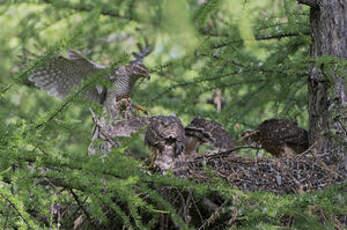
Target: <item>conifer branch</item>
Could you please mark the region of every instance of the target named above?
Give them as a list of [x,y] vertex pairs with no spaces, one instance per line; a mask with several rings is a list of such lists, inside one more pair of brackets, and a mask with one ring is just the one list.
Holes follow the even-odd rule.
[[[262,66],[258,67],[255,67],[243,64],[234,60],[225,60],[222,58],[216,55],[212,55],[213,58],[219,60],[223,60],[236,66],[242,68],[249,70],[248,72],[254,71],[266,73],[275,73],[282,74],[287,76],[291,76],[295,75],[299,77],[305,77],[309,76],[309,73],[305,72],[288,73],[284,71],[273,69],[266,69]],[[203,56],[209,56],[205,54],[204,54],[200,54]]]
[[[64,7],[65,8],[71,9],[76,11],[85,12],[89,12],[93,11],[93,7],[91,7],[80,5],[71,5],[65,4]],[[127,16],[116,13],[110,10],[106,10],[104,9],[99,12],[103,15],[108,16],[109,16],[122,19],[130,20],[134,20],[134,19]],[[43,0],[44,2],[48,4],[52,4],[54,7],[54,0]]]
[[[295,32],[283,33],[279,34],[267,35],[261,35],[263,36],[257,35],[255,36],[255,40],[260,41],[258,40],[263,40],[280,39],[286,37],[293,37],[305,35],[310,35],[311,33],[310,31],[307,31],[303,32],[299,32],[301,33]],[[245,41],[241,39],[237,39],[239,40],[233,40],[225,42],[215,45],[211,48],[216,49],[217,49],[230,45],[230,44]]]
[[3,93],[3,94],[7,92],[7,91],[13,87],[13,84],[9,84],[9,85],[2,89],[0,89],[1,93]]
[[39,128],[53,119],[61,112],[72,103],[70,102],[74,100],[73,99],[85,90],[91,86],[93,82],[87,82],[87,83],[78,89],[77,90],[77,91],[67,98],[59,108],[58,110],[57,110],[50,116],[44,121],[35,126],[35,128]]
[[54,112],[48,119],[42,122],[35,126],[36,129],[41,127],[45,124],[52,120],[61,112],[69,105],[71,101],[70,100],[66,100],[59,109]]
[[82,203],[77,195],[73,190],[72,188],[69,188],[69,190],[73,197],[76,202],[80,208],[86,216],[90,224],[91,223],[97,230],[97,226],[94,223],[92,218],[91,217],[89,213],[85,208],[83,203]]
[[14,203],[10,201],[7,197],[2,194],[0,194],[1,197],[9,203],[18,214],[21,218],[26,224],[29,228],[30,229],[34,229],[31,226],[21,213],[17,208]]
[[189,85],[193,85],[206,81],[213,81],[227,76],[234,75],[239,73],[238,71],[234,71],[220,76],[216,76],[211,78],[195,80],[196,81],[188,81],[180,83],[173,85],[162,92],[156,95],[155,97],[151,98],[151,101],[156,100],[156,99],[160,98],[168,92],[171,91],[176,88],[181,87],[187,86]]
[[202,159],[203,157],[212,158],[224,157],[229,155],[234,152],[241,149],[255,149],[259,150],[261,148],[250,146],[240,146],[233,148],[223,151],[210,155],[204,156],[200,156],[196,159]]

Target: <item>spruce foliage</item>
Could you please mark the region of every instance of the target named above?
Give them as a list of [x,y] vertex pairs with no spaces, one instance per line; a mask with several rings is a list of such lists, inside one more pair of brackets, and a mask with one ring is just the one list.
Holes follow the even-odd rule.
[[[73,91],[67,99],[59,100],[36,88],[28,80],[29,73],[43,64],[51,57],[63,54],[70,48],[82,51],[84,55],[97,63],[119,66],[129,62],[131,52],[136,51],[136,43],[148,39],[154,46],[154,52],[145,59],[145,63],[151,70],[151,81],[139,81],[132,97],[136,104],[144,105],[151,115],[168,115],[173,112],[182,119],[185,125],[198,115],[215,120],[236,137],[243,131],[254,127],[262,121],[273,116],[298,120],[300,126],[307,127],[307,68],[310,63],[309,53],[310,37],[308,9],[294,1],[278,0],[238,1],[220,0],[199,1],[195,0],[138,1],[130,0],[78,0],[74,1],[46,0],[24,0],[20,1],[0,1],[0,23],[4,25],[0,31],[0,119],[0,229],[156,229],[167,221],[172,229],[342,229],[341,216],[346,213],[346,189],[341,185],[335,185],[324,190],[300,195],[280,195],[267,192],[242,192],[230,186],[213,172],[209,182],[201,183],[177,178],[169,174],[165,176],[147,170],[149,151],[144,147],[141,134],[122,141],[121,147],[107,154],[88,156],[87,149],[92,137],[93,123],[87,107],[91,107],[101,116],[101,107],[80,97],[84,90],[97,84],[108,85],[101,76],[92,76]],[[207,102],[213,98],[216,89],[221,89],[225,102],[220,113],[216,113],[216,106]],[[24,49],[39,55],[20,66],[18,56],[23,55]],[[204,211],[200,206],[207,198],[220,206],[211,212]],[[195,210],[191,216],[185,214],[187,208]]]

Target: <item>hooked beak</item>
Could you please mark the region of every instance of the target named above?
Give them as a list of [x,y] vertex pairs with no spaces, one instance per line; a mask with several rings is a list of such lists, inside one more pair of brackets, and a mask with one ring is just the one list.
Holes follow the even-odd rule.
[[151,76],[150,78],[150,72],[148,68],[147,68],[143,65],[141,65],[141,67],[139,69],[142,75],[142,76],[148,80],[150,80]]
[[149,76],[150,72],[148,68],[147,68],[142,64],[138,64],[133,67],[136,69],[134,69],[137,74],[138,75],[143,77],[149,80],[150,78],[150,74]]

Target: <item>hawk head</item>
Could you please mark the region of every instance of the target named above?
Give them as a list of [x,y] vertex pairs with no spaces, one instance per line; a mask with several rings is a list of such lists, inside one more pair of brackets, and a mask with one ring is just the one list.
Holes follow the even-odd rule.
[[[222,126],[218,123],[212,120],[206,119],[200,116],[196,116],[193,120],[185,129],[186,136],[188,136],[186,145],[191,147],[192,151],[197,152],[200,144],[207,144],[216,148],[222,149],[226,149],[234,147],[234,142],[231,134],[224,130]],[[185,154],[188,154],[187,150]]]
[[137,79],[142,77],[147,79],[149,80],[150,78],[149,71],[147,67],[146,67],[141,63],[133,63],[135,64],[131,64],[127,66],[126,65],[127,72],[131,73],[131,77],[135,78]]
[[127,66],[127,70],[131,73],[132,73],[132,77],[136,77],[134,78],[137,79],[141,77],[143,77],[147,79],[150,79],[149,71],[148,68],[145,67],[143,63],[143,59],[147,56],[152,52],[152,48],[149,44],[146,38],[145,41],[145,47],[143,47],[141,43],[137,43],[138,50],[141,52],[133,52],[132,54],[135,58],[136,59],[130,62],[132,63]]

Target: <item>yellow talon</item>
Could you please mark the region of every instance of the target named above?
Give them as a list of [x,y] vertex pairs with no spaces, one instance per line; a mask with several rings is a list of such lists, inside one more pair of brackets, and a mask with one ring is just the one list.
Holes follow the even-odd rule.
[[135,115],[138,116],[139,111],[141,111],[145,114],[147,115],[149,113],[147,111],[143,106],[139,105],[135,105],[135,110],[136,108]]
[[128,103],[130,102],[130,98],[128,97],[124,97],[116,101],[116,104],[121,104],[124,100],[127,104]]
[[116,101],[116,105],[120,107],[122,112],[128,109],[129,107],[132,111],[133,108],[135,108],[135,116],[138,116],[140,110],[141,111],[147,115],[148,113],[146,109],[143,106],[139,105],[134,105],[129,97],[122,97]]

